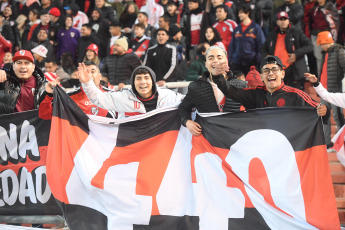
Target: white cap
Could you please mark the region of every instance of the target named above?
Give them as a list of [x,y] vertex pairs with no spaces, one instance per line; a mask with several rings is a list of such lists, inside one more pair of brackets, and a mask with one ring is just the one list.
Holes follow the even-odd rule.
[[41,45],[40,45],[36,47],[31,50],[32,52],[38,54],[38,55],[43,57],[46,58],[47,56],[48,50],[45,46]]

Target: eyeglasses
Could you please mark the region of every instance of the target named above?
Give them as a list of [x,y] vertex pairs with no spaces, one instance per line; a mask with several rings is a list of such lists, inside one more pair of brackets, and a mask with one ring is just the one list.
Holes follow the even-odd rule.
[[268,68],[262,69],[262,73],[266,75],[267,75],[272,71],[273,74],[277,74],[281,69],[277,67],[274,67],[271,69]]

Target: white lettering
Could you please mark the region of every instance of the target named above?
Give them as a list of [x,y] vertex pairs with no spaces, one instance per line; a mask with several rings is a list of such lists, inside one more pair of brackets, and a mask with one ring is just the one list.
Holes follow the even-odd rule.
[[[18,196],[19,187],[19,183],[17,177],[17,176],[13,170],[6,170],[1,173],[2,186],[3,194],[3,199],[5,203],[9,205],[13,205],[16,201]],[[9,181],[10,179],[12,183],[12,191],[10,195],[9,186]],[[4,203],[3,207],[5,205]]]
[[39,152],[35,130],[34,126],[30,125],[30,124],[26,119],[23,123],[21,130],[20,139],[19,150],[19,154],[22,158],[26,158],[27,151],[29,150],[33,156],[39,156]]
[[17,146],[17,144],[16,125],[12,124],[10,124],[9,135],[7,135],[7,130],[0,126],[0,156],[3,161],[7,161],[8,160],[6,148],[9,152],[9,155],[14,159],[18,159]]
[[19,201],[23,204],[25,204],[25,198],[28,197],[29,197],[31,202],[33,203],[37,203],[37,200],[35,196],[35,192],[33,180],[32,176],[24,166],[22,169],[22,171],[20,177],[20,182]]
[[[42,203],[45,203],[50,199],[51,195],[51,191],[49,186],[46,180],[46,176],[45,177],[42,176],[46,175],[46,170],[46,166],[40,166],[35,170],[36,178],[36,196],[38,200]],[[44,192],[42,192],[42,186],[44,185],[46,186]],[[44,178],[44,183],[43,180],[42,180]]]

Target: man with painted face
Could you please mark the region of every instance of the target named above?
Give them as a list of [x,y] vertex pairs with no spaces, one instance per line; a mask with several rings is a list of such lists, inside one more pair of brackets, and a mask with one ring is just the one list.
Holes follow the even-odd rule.
[[34,58],[30,51],[24,50],[20,50],[15,53],[13,60],[13,66],[8,71],[0,70],[0,114],[5,114],[17,112],[21,112],[31,110],[37,108],[42,94],[44,90],[46,80],[43,73],[40,69],[35,66],[34,62]]
[[78,68],[79,78],[82,83],[82,86],[86,94],[93,104],[110,111],[114,111],[119,113],[119,118],[141,114],[151,111],[157,108],[167,107],[179,104],[183,97],[183,94],[176,93],[168,89],[160,88],[156,87],[156,74],[148,67],[144,66],[140,66],[135,69],[132,74],[130,80],[132,88],[128,90],[124,89],[120,91],[112,92],[103,92],[98,89],[97,88],[91,78],[90,72],[86,69],[84,64],[80,63]]

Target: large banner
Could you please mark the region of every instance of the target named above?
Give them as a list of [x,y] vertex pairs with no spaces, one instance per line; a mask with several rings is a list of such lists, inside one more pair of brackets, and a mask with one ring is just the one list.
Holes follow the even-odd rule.
[[56,203],[47,182],[46,173],[46,166],[47,148],[51,122],[39,119],[37,110],[5,115],[0,116],[0,215],[55,215],[62,214]]
[[159,110],[121,122],[104,118],[89,118],[78,109],[58,86],[54,98],[54,112],[47,159],[47,178],[53,194],[62,204],[65,217],[70,229],[141,229],[186,229],[214,230],[244,229],[340,229],[339,221],[322,130],[322,125],[314,109],[266,109],[209,117],[197,118],[203,129],[203,135],[194,138],[181,124],[176,109]]

